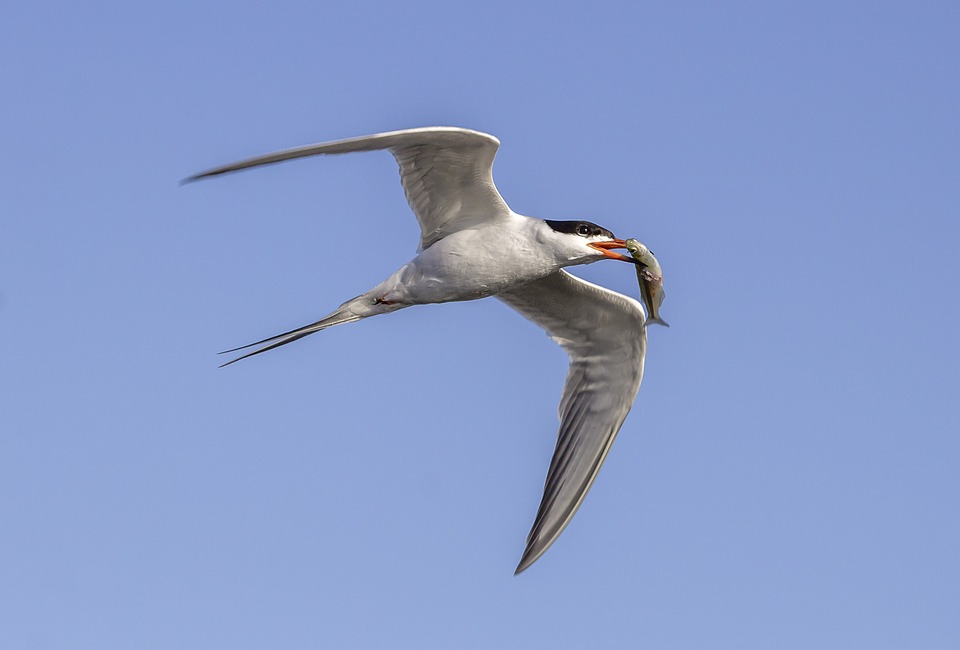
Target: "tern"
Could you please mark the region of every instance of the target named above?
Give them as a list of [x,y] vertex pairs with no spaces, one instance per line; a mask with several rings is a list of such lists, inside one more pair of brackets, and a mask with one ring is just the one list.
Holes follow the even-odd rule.
[[568,353],[570,364],[559,407],[560,428],[538,512],[515,574],[519,574],[540,558],[568,525],[594,481],[636,397],[642,379],[646,346],[645,313],[639,301],[570,275],[564,268],[609,259],[633,263],[634,259],[614,251],[626,246],[608,230],[586,220],[546,220],[520,215],[510,209],[495,187],[491,171],[500,140],[486,133],[454,127],[430,127],[395,131],[310,145],[259,156],[187,177],[187,182],[249,168],[313,155],[388,150],[397,161],[404,193],[422,231],[417,256],[376,287],[348,301],[323,318],[311,324],[227,352],[256,348],[224,365],[282,346],[324,329],[417,305],[496,297],[545,330]]

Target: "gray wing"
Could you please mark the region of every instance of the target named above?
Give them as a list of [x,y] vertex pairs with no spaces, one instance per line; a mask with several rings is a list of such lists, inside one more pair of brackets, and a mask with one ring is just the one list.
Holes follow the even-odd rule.
[[523,571],[539,558],[556,539],[573,517],[594,480],[638,392],[643,372],[646,340],[643,309],[636,300],[577,278],[562,270],[543,278],[499,294],[498,298],[543,328],[570,356],[570,364],[559,408],[560,424],[556,448],[548,471],[542,500],[522,558],[515,573]]
[[393,154],[400,168],[401,181],[407,200],[421,227],[420,251],[451,233],[491,220],[507,218],[511,212],[495,187],[492,176],[492,165],[500,143],[496,137],[481,132],[453,127],[427,127],[378,134],[304,146],[264,155],[215,168],[187,178],[187,182],[253,167],[319,154],[334,154],[387,149]]

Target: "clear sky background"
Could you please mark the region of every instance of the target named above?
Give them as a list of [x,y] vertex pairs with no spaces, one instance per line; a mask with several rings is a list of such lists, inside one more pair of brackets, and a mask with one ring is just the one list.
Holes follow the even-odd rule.
[[[960,231],[960,6],[956,2],[264,3],[175,2],[17,3],[0,10],[0,644],[5,648],[907,648],[960,648],[960,295],[956,281]],[[215,353],[309,322],[379,282],[413,255],[419,235],[386,152],[309,159],[180,187],[179,179],[223,162],[312,142],[425,125],[457,125],[491,132],[503,141],[494,171],[499,190],[517,212],[554,219],[588,219],[651,245],[665,268],[669,329],[653,329],[639,398],[582,510],[548,553],[521,577],[512,575],[535,514],[554,441],[566,356],[541,331],[495,300],[416,308],[328,331],[223,370]],[[637,296],[636,276],[628,266],[603,262],[577,271],[592,281]]]

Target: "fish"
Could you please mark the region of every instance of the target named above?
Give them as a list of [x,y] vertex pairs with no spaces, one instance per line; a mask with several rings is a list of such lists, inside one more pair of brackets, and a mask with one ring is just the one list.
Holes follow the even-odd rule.
[[633,238],[625,240],[625,246],[637,263],[636,268],[641,295],[647,314],[644,327],[650,323],[655,323],[669,328],[669,324],[660,317],[659,310],[665,296],[663,288],[663,275],[661,267],[653,252],[643,244]]

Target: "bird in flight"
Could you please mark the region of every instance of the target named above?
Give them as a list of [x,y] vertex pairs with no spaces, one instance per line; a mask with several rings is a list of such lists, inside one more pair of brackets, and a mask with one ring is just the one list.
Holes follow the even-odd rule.
[[571,520],[596,477],[637,394],[642,378],[646,345],[645,314],[638,301],[570,275],[564,268],[607,259],[635,263],[634,258],[615,252],[626,244],[606,229],[586,220],[558,221],[523,216],[511,210],[495,187],[491,169],[500,143],[493,135],[455,127],[428,127],[382,133],[288,149],[211,169],[185,179],[192,181],[249,168],[313,155],[388,150],[397,161],[404,193],[421,229],[418,255],[377,286],[345,303],[314,323],[227,352],[254,348],[224,365],[285,345],[320,330],[417,305],[496,297],[545,330],[569,354],[570,364],[559,407],[560,427],[541,502],[516,573],[524,571],[550,547]]

